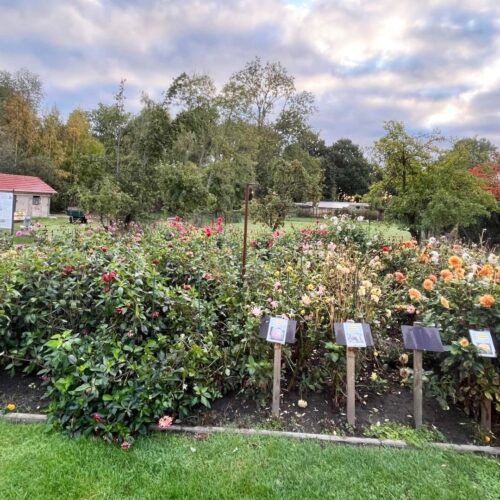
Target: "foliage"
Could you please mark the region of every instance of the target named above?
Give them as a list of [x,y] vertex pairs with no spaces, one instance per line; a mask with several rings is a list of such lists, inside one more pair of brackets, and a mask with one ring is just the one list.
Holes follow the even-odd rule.
[[346,195],[362,195],[366,193],[370,185],[372,166],[365,158],[360,148],[349,139],[339,139],[323,152],[323,159],[325,171],[325,180],[323,189],[323,193],[326,199],[340,199]]
[[386,423],[378,425],[371,425],[364,433],[366,436],[380,439],[393,440],[401,440],[418,447],[421,447],[429,443],[436,442],[446,442],[445,438],[437,429],[429,427],[422,427],[418,429],[394,423]]
[[424,136],[414,136],[409,134],[401,122],[388,122],[385,127],[387,134],[375,144],[375,151],[383,165],[382,179],[372,185],[366,199],[376,208],[385,208],[388,220],[398,221],[408,226],[411,233],[418,240],[424,235],[435,234],[472,225],[482,217],[488,217],[497,207],[494,197],[482,189],[482,183],[463,166],[468,157],[461,156],[469,153],[466,147],[459,147],[440,153],[435,144],[442,139],[438,135]]
[[102,223],[120,220],[124,218],[126,214],[130,212],[133,201],[130,196],[122,191],[112,177],[106,176],[94,184],[91,190],[85,190],[80,193],[80,200],[83,208],[99,217],[100,222]]
[[[272,347],[257,336],[263,315],[282,315],[298,320],[297,344],[283,347],[285,377],[291,387],[303,391],[329,388],[339,401],[344,396],[345,350],[332,342],[332,324],[350,319],[371,322],[379,357],[388,366],[395,366],[400,353],[396,340],[400,326],[416,320],[439,325],[444,341],[455,346],[449,356],[436,358],[428,371],[429,386],[444,403],[457,401],[474,413],[482,393],[500,405],[497,361],[477,357],[475,350],[462,346],[469,327],[488,328],[499,337],[499,258],[480,249],[453,247],[433,240],[421,248],[414,241],[385,243],[383,235],[368,233],[362,223],[342,216],[298,231],[266,233],[250,243],[245,282],[240,275],[241,234],[225,227],[221,218],[212,226],[200,229],[178,220],[143,228],[133,224],[128,232],[115,227],[80,229],[73,238],[34,234],[39,244],[4,251],[0,263],[0,352],[4,353],[2,362],[9,370],[22,365],[28,371],[36,370],[46,380],[52,424],[76,434],[98,433],[107,439],[130,440],[164,415],[187,416],[197,404],[208,406],[216,397],[241,388],[261,400],[270,397]],[[376,362],[368,351],[357,357],[364,367]]]
[[269,192],[253,203],[253,214],[256,221],[267,224],[273,231],[282,226],[289,211],[295,202],[304,201],[319,201],[321,181],[320,161],[310,156],[307,152],[299,148],[295,148],[287,152],[291,160],[286,159],[275,161],[270,168],[270,175]]

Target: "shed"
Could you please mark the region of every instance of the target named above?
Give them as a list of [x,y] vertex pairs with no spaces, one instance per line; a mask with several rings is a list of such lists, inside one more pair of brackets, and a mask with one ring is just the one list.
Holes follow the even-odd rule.
[[360,202],[327,201],[326,201],[320,201],[315,206],[312,202],[296,203],[296,206],[301,209],[309,211],[312,215],[317,216],[330,215],[340,211],[347,211],[353,213],[355,213],[361,210],[369,210],[369,203]]
[[0,173],[0,191],[9,192],[14,192],[15,198],[15,208],[16,218],[27,216],[34,217],[48,217],[50,214],[50,200],[52,195],[58,193],[55,190],[39,178],[34,176],[15,175]]

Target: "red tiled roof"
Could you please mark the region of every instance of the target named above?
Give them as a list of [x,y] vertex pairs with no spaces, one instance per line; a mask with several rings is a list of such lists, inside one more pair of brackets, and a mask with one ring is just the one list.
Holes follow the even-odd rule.
[[30,193],[49,194],[53,194],[58,193],[54,189],[37,177],[32,176],[14,175],[0,173],[0,191],[14,191]]

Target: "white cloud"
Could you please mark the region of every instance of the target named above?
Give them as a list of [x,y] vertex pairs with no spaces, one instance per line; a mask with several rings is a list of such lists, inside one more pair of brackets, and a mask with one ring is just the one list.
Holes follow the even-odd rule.
[[492,109],[500,79],[500,3],[496,0],[335,0],[151,0],[143,2],[122,1],[76,0],[72,2],[22,0],[0,7],[2,30],[0,34],[0,67],[10,70],[25,66],[38,73],[51,91],[50,99],[57,102],[57,93],[79,96],[88,91],[115,85],[125,76],[131,92],[129,103],[135,102],[141,88],[157,96],[180,71],[208,71],[219,85],[256,55],[268,60],[280,60],[296,77],[297,87],[316,93],[320,110],[314,122],[329,140],[345,134],[365,144],[381,129],[383,120],[403,119],[414,128],[435,126],[474,135],[478,129],[500,144],[500,132],[495,128],[498,117]]

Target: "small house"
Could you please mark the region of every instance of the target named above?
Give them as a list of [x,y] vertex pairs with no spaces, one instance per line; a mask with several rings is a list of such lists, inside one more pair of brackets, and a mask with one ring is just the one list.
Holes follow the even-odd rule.
[[50,214],[50,204],[51,196],[57,193],[55,190],[39,178],[34,176],[15,175],[0,173],[0,192],[13,192],[15,196],[15,206],[14,210],[16,219],[28,216],[33,218],[40,217],[48,217]]

